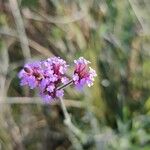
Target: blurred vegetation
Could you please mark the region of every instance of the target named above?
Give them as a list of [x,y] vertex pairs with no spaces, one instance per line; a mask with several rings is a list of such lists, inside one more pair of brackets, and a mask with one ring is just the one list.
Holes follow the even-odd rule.
[[[20,150],[24,149],[31,150],[39,150],[43,149],[54,150],[74,149],[123,150],[150,150],[150,22],[149,11],[150,5],[149,1],[143,0],[88,0],[84,1],[76,0],[65,0],[61,1],[55,0],[18,0],[18,8],[20,11],[23,22],[22,27],[18,27],[19,18],[16,18],[10,3],[17,0],[0,0],[0,97],[0,101],[11,101],[13,97],[22,97],[20,101],[26,101],[26,97],[38,96],[36,91],[30,91],[26,88],[20,87],[17,74],[25,62],[31,59],[38,60],[53,56],[60,56],[72,65],[73,60],[81,56],[83,56],[91,61],[92,67],[96,69],[98,76],[92,88],[85,88],[82,92],[76,91],[71,87],[65,90],[65,98],[68,110],[71,115],[74,124],[86,134],[85,140],[81,141],[72,134],[63,123],[63,114],[59,105],[51,106],[46,106],[38,104],[0,104],[0,149],[9,150],[13,149]],[[19,35],[23,32],[23,28],[26,31],[28,42],[30,50],[26,56],[27,50],[23,49]],[[68,72],[68,77],[72,74]],[[74,105],[70,102],[74,101]]]

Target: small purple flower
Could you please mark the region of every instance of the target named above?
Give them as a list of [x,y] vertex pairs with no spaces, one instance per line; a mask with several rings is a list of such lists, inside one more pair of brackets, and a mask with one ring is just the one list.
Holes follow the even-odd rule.
[[46,102],[47,103],[49,99],[49,103],[52,99],[58,98],[63,96],[64,91],[62,90],[57,90],[57,88],[62,82],[63,84],[65,83],[69,80],[68,79],[65,75],[66,71],[68,66],[64,60],[58,57],[52,57],[54,58],[49,58],[46,60],[42,62],[43,71],[44,73],[43,75],[44,77],[40,83],[39,88],[41,97],[43,98],[44,102]]
[[61,80],[61,81],[63,84],[67,84],[69,81],[70,80],[66,77],[62,77]]
[[91,63],[82,57],[81,56],[78,60],[74,60],[75,66],[75,68],[73,76],[73,81],[77,88],[81,88],[85,85],[87,84],[89,87],[93,85],[94,77],[98,76],[97,75],[95,71],[95,70],[88,66],[89,63]]
[[49,58],[43,63],[46,64],[46,67],[49,68],[49,69],[54,71],[54,74],[61,75],[65,74],[66,71],[68,66],[66,63],[66,61],[65,61],[59,57],[51,57],[53,58]]
[[57,90],[57,89],[59,82],[51,82],[51,81],[47,79],[43,79],[41,82],[40,87],[39,85],[40,89],[39,87],[41,97],[42,97],[44,102],[47,103],[51,102],[52,99],[56,99],[63,96],[64,91],[62,90]]
[[46,90],[49,92],[53,92],[55,88],[55,86],[52,82],[47,88]]
[[56,92],[56,96],[59,97],[63,97],[64,93],[64,90],[60,89],[62,90],[57,90]]
[[29,89],[33,89],[39,85],[39,83],[43,77],[43,73],[41,67],[40,62],[33,62],[35,63],[26,64],[23,69],[19,72],[18,76],[21,80],[21,81],[20,85],[22,86],[27,85],[31,88]]
[[49,79],[53,81],[51,82],[55,82],[62,81],[62,83],[66,82],[63,80],[67,80],[67,77],[66,79],[65,74],[67,70],[68,65],[65,63],[67,62],[62,59],[58,57],[51,57],[53,58],[48,58],[48,59],[42,62],[42,64],[44,71],[44,76],[47,78],[51,78]]

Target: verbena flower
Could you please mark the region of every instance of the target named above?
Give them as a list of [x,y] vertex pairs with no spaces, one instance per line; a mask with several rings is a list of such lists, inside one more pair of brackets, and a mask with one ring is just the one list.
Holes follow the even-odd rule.
[[41,98],[42,97],[45,101],[46,102],[50,102],[51,98],[52,99],[58,98],[63,96],[64,91],[62,89],[58,90],[57,89],[60,84],[63,83],[67,82],[68,78],[66,77],[65,76],[66,71],[68,66],[64,60],[59,58],[60,57],[52,57],[54,58],[50,58],[42,62],[43,71],[44,73],[43,75],[44,77],[40,83],[39,87],[40,91]]
[[50,78],[50,80],[54,81],[52,82],[57,81],[58,83],[58,81],[63,83],[67,81],[67,77],[66,79],[65,74],[67,70],[68,65],[65,63],[67,62],[62,59],[58,57],[51,57],[53,58],[48,58],[48,59],[42,62],[42,64],[44,72],[44,76],[48,78]]
[[60,97],[63,97],[64,93],[63,95],[64,91],[62,90],[57,90],[58,85],[56,80],[56,82],[53,82],[48,79],[43,79],[41,82],[39,90],[40,90],[40,96],[43,98],[44,102],[48,103],[49,102],[52,100],[56,99]]
[[53,99],[58,98],[63,96],[64,91],[60,89],[61,90],[57,90],[58,86],[61,84],[65,84],[68,80],[68,79],[65,75],[68,66],[64,60],[58,57],[51,57],[53,58],[48,58],[48,59],[43,61],[35,62],[28,64],[27,63],[21,71],[20,71],[18,75],[21,80],[21,81],[20,85],[22,86],[26,85],[30,87],[30,89],[38,88],[41,96],[46,103]]
[[[63,88],[73,83],[78,87],[82,87],[87,84],[89,87],[93,85],[94,77],[96,76],[96,72],[92,68],[88,66],[90,62],[85,59],[81,57],[77,60],[74,61],[75,65],[75,70],[73,75],[73,79],[69,81],[65,74],[67,70],[68,66],[64,60],[58,57],[53,57],[47,59],[43,61],[33,62],[25,65],[23,69],[20,71],[18,75],[21,81],[20,84],[22,86],[26,85],[30,87],[30,89],[38,88],[39,90],[40,95],[43,99],[45,103],[48,103],[55,99],[62,97],[63,97],[64,93],[64,92]],[[63,86],[60,85],[63,84]]]
[[26,85],[30,87],[30,89],[33,89],[38,86],[40,82],[43,77],[43,72],[41,68],[41,62],[32,62],[34,63],[26,64],[23,69],[19,72],[18,76],[21,80],[21,81],[20,85],[22,86]]
[[73,76],[73,81],[77,88],[81,88],[85,85],[87,84],[89,87],[93,85],[94,77],[98,76],[97,75],[95,71],[95,70],[88,66],[90,62],[85,59],[82,57],[81,56],[78,60],[74,60],[75,66],[75,68]]

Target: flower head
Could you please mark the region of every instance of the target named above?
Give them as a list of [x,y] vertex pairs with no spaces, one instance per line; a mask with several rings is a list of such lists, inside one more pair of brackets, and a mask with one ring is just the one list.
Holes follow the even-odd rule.
[[89,63],[91,63],[82,57],[81,56],[78,60],[74,60],[75,66],[75,68],[73,76],[73,80],[75,85],[80,88],[81,87],[82,87],[87,84],[89,87],[93,85],[94,77],[97,76],[95,70],[88,66]]
[[68,66],[64,60],[58,57],[51,57],[53,58],[48,58],[48,59],[42,62],[43,69],[44,71],[44,75],[46,78],[50,78],[50,80],[54,81],[52,82],[58,81],[56,82],[61,81],[61,79],[65,77],[65,74]]
[[63,97],[63,95],[64,91],[62,90],[57,90],[58,85],[57,84],[56,82],[52,82],[48,79],[43,79],[41,82],[39,90],[40,90],[40,95],[43,99],[45,103],[47,103],[52,102],[50,101],[58,98]]
[[54,58],[49,58],[46,60],[42,62],[43,71],[43,75],[44,77],[40,83],[39,90],[40,90],[40,94],[46,103],[51,101],[49,100],[53,99],[58,98],[63,96],[64,91],[62,90],[57,90],[58,86],[62,83],[65,83],[68,79],[69,78],[65,77],[65,74],[68,66],[64,60],[58,57],[52,57]]
[[32,89],[38,86],[39,83],[43,77],[43,73],[41,69],[41,62],[33,62],[35,63],[26,64],[23,69],[19,72],[18,76],[21,80],[21,81],[20,85],[22,86],[27,85]]
[[49,58],[43,61],[35,62],[28,64],[25,65],[23,69],[19,72],[18,76],[21,80],[21,81],[20,85],[22,86],[26,85],[30,87],[30,89],[34,89],[36,87],[38,88],[41,96],[46,103],[53,99],[58,98],[63,96],[64,91],[60,89],[59,90],[57,89],[60,84],[63,83],[63,84],[67,82],[68,80],[68,79],[65,75],[66,71],[68,66],[64,60],[58,57],[51,57],[53,58]]

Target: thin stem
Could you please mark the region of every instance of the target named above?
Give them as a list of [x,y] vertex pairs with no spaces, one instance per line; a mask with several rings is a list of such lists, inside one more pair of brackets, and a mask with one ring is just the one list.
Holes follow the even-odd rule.
[[64,122],[67,127],[82,141],[83,142],[85,138],[85,136],[80,129],[79,129],[71,122],[71,118],[67,110],[63,100],[64,99],[60,98],[60,102],[62,110],[64,114],[65,119]]
[[69,82],[63,85],[58,87],[57,90],[63,89],[72,84],[73,82],[73,80],[70,80]]
[[60,101],[61,107],[63,111],[65,119],[70,119],[70,117],[69,113],[68,113],[65,105],[62,98],[60,98]]

